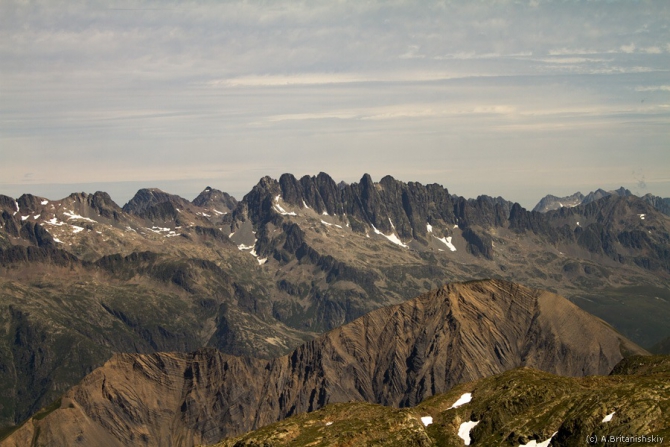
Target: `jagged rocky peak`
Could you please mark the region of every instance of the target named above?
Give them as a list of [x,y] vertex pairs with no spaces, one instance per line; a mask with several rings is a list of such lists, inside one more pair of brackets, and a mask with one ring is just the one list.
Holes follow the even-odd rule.
[[207,186],[192,202],[196,206],[204,208],[211,208],[220,212],[231,212],[237,205],[237,200],[227,193]]
[[24,194],[16,200],[16,203],[21,210],[27,212],[34,212],[38,210],[42,207],[43,202],[47,201],[47,199],[29,194]]
[[180,214],[185,210],[192,212],[193,205],[187,200],[179,196],[167,193],[155,188],[148,189],[140,189],[136,194],[123,208],[124,212],[136,215],[154,222],[163,222],[167,224],[172,221],[175,225],[182,225]]
[[[388,202],[382,200],[380,193],[380,189],[373,181],[370,175],[365,173],[358,184],[358,196],[360,200],[362,216],[376,228],[386,234],[391,233],[393,229],[391,223],[389,214],[386,207]],[[352,188],[356,186],[352,185]]]
[[88,198],[90,205],[95,208],[101,210],[105,210],[122,211],[121,207],[115,202],[112,199],[108,193],[100,191],[96,191],[93,195],[89,195]]
[[580,216],[587,221],[602,224],[606,223],[611,227],[617,227],[626,222],[636,222],[640,220],[640,215],[645,215],[647,219],[660,213],[651,204],[633,195],[620,196],[615,194],[609,194],[598,200],[592,201],[573,208],[564,208],[546,213],[548,217],[561,216]]
[[283,174],[280,178],[279,183],[282,197],[285,202],[301,208],[306,207],[310,208],[319,214],[326,213],[333,215],[340,215],[344,213],[340,193],[335,182],[328,174],[322,172],[315,176],[304,176],[298,180],[291,174]]
[[593,192],[591,192],[585,196],[581,203],[583,204],[587,204],[611,195],[619,196],[620,197],[631,196],[632,194],[630,190],[623,188],[625,187],[621,187],[616,190],[606,191],[600,188]]
[[18,211],[17,207],[17,203],[15,199],[11,197],[3,195],[0,195],[0,210],[9,212],[10,214],[15,212]]
[[122,211],[133,214],[141,214],[142,212],[155,205],[167,202],[183,205],[191,203],[179,196],[167,193],[157,188],[145,188],[139,190],[129,202],[123,206]]
[[273,219],[273,202],[279,194],[283,201],[297,208],[310,208],[320,214],[347,216],[353,231],[363,233],[374,231],[387,235],[396,234],[402,241],[427,237],[429,224],[442,234],[436,237],[449,236],[445,232],[457,224],[463,228],[475,225],[483,227],[500,227],[506,224],[513,203],[503,199],[484,196],[469,200],[450,195],[447,189],[437,184],[423,185],[417,182],[405,183],[387,175],[376,184],[369,174],[364,174],[358,183],[338,185],[329,175],[322,172],[315,176],[304,176],[299,180],[291,174],[283,174],[277,182],[265,176],[243,200],[254,223],[267,222]]
[[61,201],[65,204],[70,203],[82,216],[95,218],[98,215],[105,218],[117,221],[123,219],[123,210],[112,199],[107,192],[98,191],[93,194],[88,194],[84,192],[80,193],[74,193]]
[[233,214],[233,219],[245,221],[247,217],[251,219],[252,223],[259,224],[266,222],[272,218],[274,198],[281,193],[279,183],[275,180],[268,176],[264,176],[259,181],[243,198],[238,204]]
[[138,190],[131,200],[125,204],[122,208],[124,212],[132,213],[136,213],[141,211],[152,204],[158,203],[162,201],[157,198],[161,197],[165,194],[160,190],[153,188],[144,188],[139,190]]
[[573,207],[581,204],[585,196],[581,192],[577,192],[571,195],[563,197],[558,197],[550,194],[542,198],[533,209],[533,211],[544,213],[548,211],[555,210],[564,207]]
[[[497,228],[509,229],[519,234],[534,233],[550,244],[570,244],[576,242],[591,251],[606,255],[611,258],[646,265],[666,266],[666,260],[658,261],[659,256],[653,252],[645,253],[651,260],[629,258],[630,253],[619,252],[614,241],[631,241],[630,231],[637,231],[638,222],[648,213],[647,222],[658,219],[651,206],[621,188],[599,200],[573,207],[564,207],[544,213],[530,211],[500,197],[480,196],[475,199],[468,199],[450,194],[446,188],[437,184],[424,185],[416,182],[405,183],[387,175],[376,184],[368,173],[357,183],[339,186],[325,172],[315,176],[305,176],[299,179],[290,174],[283,174],[278,181],[265,176],[243,200],[239,209],[233,215],[233,221],[238,223],[249,217],[256,229],[262,230],[266,224],[271,222],[276,226],[293,216],[302,214],[301,209],[309,208],[319,214],[336,215],[346,219],[352,231],[361,234],[377,233],[397,237],[401,244],[414,243],[413,248],[428,246],[434,237],[438,239],[451,237],[458,230],[466,242],[466,252],[492,260],[494,256],[493,235]],[[603,234],[601,228],[588,226],[614,219],[627,222],[627,227],[607,228]],[[648,234],[643,237],[655,239],[655,234]],[[641,240],[643,235],[637,235],[632,239]],[[284,207],[278,203],[279,198],[285,202]],[[618,198],[625,201],[616,206]]]
[[553,195],[548,195],[541,199],[533,209],[535,211],[544,213],[566,207],[568,208],[577,206],[577,205],[590,203],[612,195],[619,197],[631,196],[632,194],[630,190],[621,187],[615,190],[606,191],[600,188],[591,192],[585,196],[580,192],[577,192],[569,196],[561,197],[557,197]]

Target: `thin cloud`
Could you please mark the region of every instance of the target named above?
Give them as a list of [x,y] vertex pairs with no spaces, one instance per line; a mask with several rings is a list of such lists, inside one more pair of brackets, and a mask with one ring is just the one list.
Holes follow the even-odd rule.
[[635,91],[641,92],[662,91],[666,91],[670,92],[670,85],[661,85],[659,86],[639,86],[635,88]]

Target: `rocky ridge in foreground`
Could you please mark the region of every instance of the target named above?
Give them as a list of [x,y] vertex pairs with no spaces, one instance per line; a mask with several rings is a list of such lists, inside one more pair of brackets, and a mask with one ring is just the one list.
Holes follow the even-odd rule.
[[[462,447],[468,438],[469,445],[498,447],[503,446],[515,447],[540,444],[551,439],[551,447],[588,446],[587,439],[595,439],[592,445],[622,446],[627,445],[658,445],[670,439],[670,357],[648,357],[634,356],[621,361],[609,376],[592,376],[581,378],[561,377],[528,368],[521,368],[458,386],[446,393],[435,396],[412,408],[398,409],[360,402],[332,404],[314,412],[293,417],[241,436],[224,440],[215,447],[274,446],[316,446],[323,447],[347,445],[424,446]],[[627,439],[636,436],[638,441]]]
[[393,407],[413,406],[436,394],[445,392],[456,385],[524,366],[566,376],[606,374],[626,355],[647,353],[600,320],[588,314],[560,296],[498,280],[489,280],[449,285],[398,305],[381,308],[299,347],[288,355],[272,360],[263,360],[230,356],[208,348],[191,353],[118,354],[65,394],[50,411],[40,412],[2,442],[2,446],[38,445],[161,446],[188,446],[212,442],[258,428],[293,415],[313,411],[331,403],[355,401],[376,403]]

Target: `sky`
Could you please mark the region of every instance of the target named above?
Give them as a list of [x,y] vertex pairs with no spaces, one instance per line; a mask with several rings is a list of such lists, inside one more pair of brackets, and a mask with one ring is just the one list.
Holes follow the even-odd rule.
[[56,200],[76,191],[106,191],[122,206],[141,187],[157,187],[191,200],[208,185],[242,198],[262,176],[330,174],[336,181],[356,182],[367,172],[377,181],[387,174],[405,182],[439,183],[458,196],[497,195],[531,208],[546,194],[562,195],[623,186],[640,195],[650,193],[670,198],[670,3],[666,1],[429,0],[191,1],[28,1],[0,0],[0,193],[16,197],[26,192]]

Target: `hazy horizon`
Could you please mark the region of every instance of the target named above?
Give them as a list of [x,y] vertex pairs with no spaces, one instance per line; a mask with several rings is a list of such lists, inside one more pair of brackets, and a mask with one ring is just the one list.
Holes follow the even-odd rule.
[[264,174],[276,178],[287,171],[299,177],[325,171],[337,181],[356,182],[367,172],[377,181],[387,174],[406,182],[439,183],[458,196],[497,195],[531,208],[546,194],[561,196],[623,186],[635,193],[670,197],[670,1],[614,1],[562,2],[542,0],[339,2],[262,1],[190,2],[119,0],[110,2],[32,1],[0,2],[0,193],[15,197],[26,192],[58,200],[71,192],[104,190],[122,205],[141,187],[155,187],[191,199],[208,185],[241,198]]

